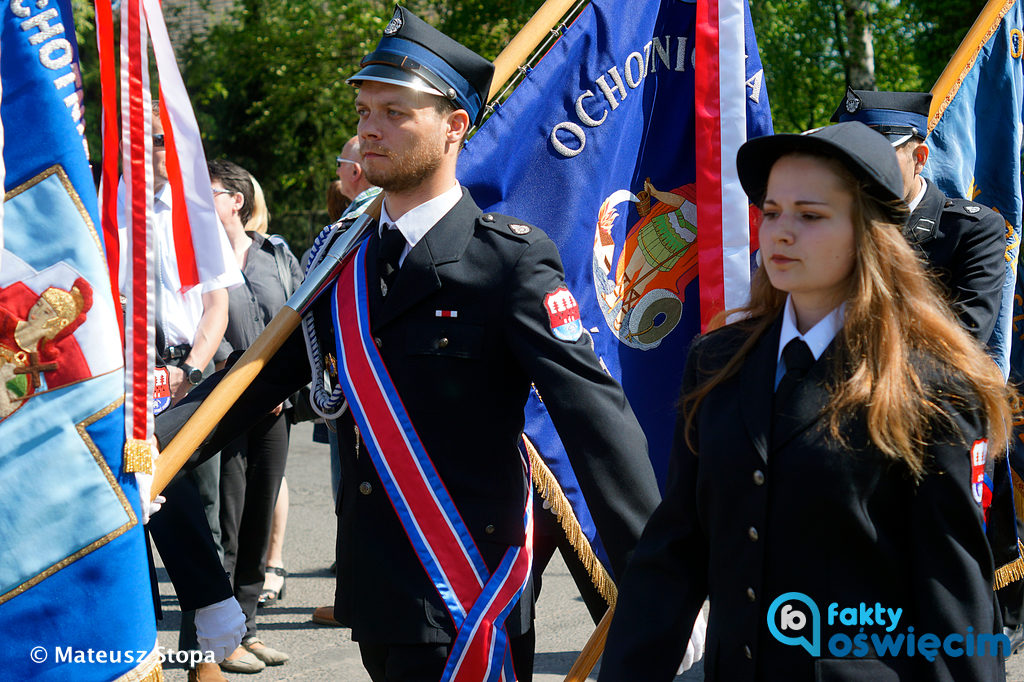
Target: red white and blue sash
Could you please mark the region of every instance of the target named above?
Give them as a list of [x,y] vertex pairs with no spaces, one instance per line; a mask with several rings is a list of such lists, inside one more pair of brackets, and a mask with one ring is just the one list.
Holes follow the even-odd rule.
[[[423,566],[444,601],[458,631],[442,677],[442,681],[477,682],[515,679],[504,621],[529,579],[532,561],[532,488],[523,512],[527,540],[524,547],[509,547],[495,572],[491,574],[415,430],[381,358],[370,331],[366,275],[367,239],[344,267],[338,279],[332,301],[342,387],[369,454],[391,502]],[[523,458],[526,480],[530,480],[528,459]]]

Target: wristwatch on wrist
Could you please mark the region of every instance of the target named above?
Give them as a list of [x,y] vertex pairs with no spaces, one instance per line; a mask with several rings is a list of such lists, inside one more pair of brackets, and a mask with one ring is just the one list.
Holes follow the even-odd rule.
[[184,372],[186,380],[193,386],[199,385],[203,378],[202,370],[192,366],[187,363],[182,363],[179,368]]

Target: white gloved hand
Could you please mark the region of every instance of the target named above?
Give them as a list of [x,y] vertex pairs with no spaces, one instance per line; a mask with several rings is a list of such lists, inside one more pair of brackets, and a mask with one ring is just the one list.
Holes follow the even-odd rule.
[[205,652],[213,652],[215,661],[220,662],[229,655],[239,646],[246,631],[246,618],[235,598],[230,597],[222,601],[197,609],[195,615],[195,624],[199,648]]
[[135,475],[140,497],[143,525],[147,524],[152,515],[159,511],[166,499],[163,495],[159,495],[151,501],[150,499],[153,479],[153,475],[144,473],[136,472]]
[[698,613],[687,647],[685,654],[677,674],[681,674],[693,666],[699,660],[704,656],[707,625],[702,608]]

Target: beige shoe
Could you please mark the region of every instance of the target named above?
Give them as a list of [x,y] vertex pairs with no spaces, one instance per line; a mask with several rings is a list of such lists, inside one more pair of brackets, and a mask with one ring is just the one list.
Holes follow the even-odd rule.
[[227,678],[223,676],[220,668],[217,663],[209,662],[202,662],[197,664],[195,668],[189,670],[188,675],[188,682],[227,682]]
[[253,636],[243,639],[242,644],[251,654],[268,666],[273,666],[282,665],[290,659],[289,655],[285,653],[266,646],[258,637]]
[[334,606],[322,606],[316,608],[312,615],[312,622],[323,625],[337,627],[342,627],[341,623],[334,618]]
[[265,669],[266,664],[252,653],[242,647],[238,647],[230,656],[234,656],[240,652],[243,652],[241,656],[234,658],[227,658],[219,663],[221,670],[237,673],[244,673],[248,674],[261,672]]

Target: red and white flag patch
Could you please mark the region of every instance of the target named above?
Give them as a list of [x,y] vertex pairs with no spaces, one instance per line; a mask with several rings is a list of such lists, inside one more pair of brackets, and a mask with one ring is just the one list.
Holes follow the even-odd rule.
[[544,306],[549,318],[550,327],[553,334],[558,339],[569,342],[575,342],[581,337],[583,330],[579,307],[577,302],[567,287],[563,285],[546,295],[544,301]]

